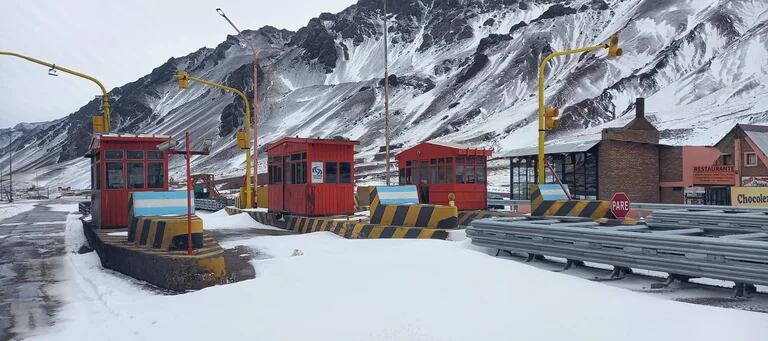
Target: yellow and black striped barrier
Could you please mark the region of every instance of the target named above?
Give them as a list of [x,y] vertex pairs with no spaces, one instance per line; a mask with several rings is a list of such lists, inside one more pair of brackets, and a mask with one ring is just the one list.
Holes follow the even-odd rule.
[[431,205],[421,204],[383,204],[378,191],[378,187],[374,186],[370,194],[370,223],[375,224],[414,227],[421,227],[443,229],[454,229],[458,227],[458,209],[454,206]]
[[611,211],[611,202],[600,200],[544,200],[544,199],[537,185],[533,184],[531,190],[531,216],[565,216],[598,219],[606,218],[611,219],[615,218]]
[[291,216],[287,218],[287,229],[297,233],[308,233],[322,231],[328,231],[349,239],[382,239],[391,238],[414,239],[437,239],[444,240],[448,238],[448,231],[441,229],[435,229],[399,226],[390,226],[350,221],[330,220],[315,218]]
[[246,211],[253,219],[260,223],[277,227],[285,227],[285,222],[280,220],[278,214],[267,212],[250,211]]
[[[172,217],[158,216],[153,217],[132,217],[128,230],[128,242],[144,247],[166,251],[186,250],[188,246],[188,229],[186,216],[176,216]],[[203,247],[203,222],[199,217],[193,216],[191,221],[192,225],[192,244],[193,248],[199,248]]]

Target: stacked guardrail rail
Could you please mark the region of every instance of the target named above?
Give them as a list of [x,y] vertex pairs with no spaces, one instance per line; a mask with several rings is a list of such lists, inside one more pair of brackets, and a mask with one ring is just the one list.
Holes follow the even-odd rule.
[[732,232],[768,232],[768,212],[762,211],[738,211],[731,209],[723,209],[684,208],[680,209],[674,209],[653,211],[652,215],[646,218],[648,226],[674,228],[702,228],[714,231],[720,231],[725,233]]
[[217,211],[222,209],[227,206],[231,206],[234,205],[234,200],[226,198],[210,199],[200,199],[195,199],[195,208],[197,209],[211,211]]
[[[705,224],[691,225],[668,223],[657,226],[643,224],[635,225],[612,225],[589,221],[576,221],[572,219],[552,217],[525,217],[519,218],[476,219],[466,231],[473,244],[508,251],[565,258],[571,260],[594,262],[626,268],[637,268],[666,272],[671,276],[690,277],[702,277],[733,281],[739,286],[759,284],[768,286],[768,233],[736,227],[711,227]],[[722,215],[718,221],[724,222]]]

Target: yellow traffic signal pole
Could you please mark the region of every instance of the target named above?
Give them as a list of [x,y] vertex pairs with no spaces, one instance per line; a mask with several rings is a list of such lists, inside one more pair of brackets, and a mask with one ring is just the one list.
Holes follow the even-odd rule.
[[188,88],[188,81],[193,81],[221,89],[235,93],[241,97],[245,104],[245,113],[244,132],[239,130],[237,140],[239,148],[245,151],[246,160],[245,187],[244,208],[253,208],[253,189],[251,185],[251,170],[252,162],[250,150],[250,104],[245,94],[239,90],[217,83],[191,76],[185,71],[178,71],[176,77],[179,82],[179,87],[183,89]]
[[27,60],[50,68],[50,70],[58,70],[92,81],[98,85],[102,92],[102,107],[104,116],[103,119],[103,129],[97,129],[97,125],[94,125],[94,133],[106,132],[110,132],[111,128],[110,123],[110,112],[111,114],[109,99],[107,91],[103,84],[95,78],[77,71],[39,60],[34,58],[11,52],[4,51],[0,51],[0,55],[5,55],[12,56]]
[[[621,48],[618,48],[618,37],[615,33],[608,44],[604,44],[596,45],[580,48],[554,52],[546,56],[541,62],[538,74],[538,127],[538,147],[537,170],[537,183],[542,184],[546,182],[545,171],[545,151],[544,147],[545,137],[545,132],[554,128],[547,126],[545,117],[544,96],[544,72],[547,65],[550,60],[556,57],[566,55],[587,52],[599,49],[604,48],[609,50],[609,57],[616,57],[622,55],[623,52]],[[548,108],[554,118],[558,113],[556,108]]]

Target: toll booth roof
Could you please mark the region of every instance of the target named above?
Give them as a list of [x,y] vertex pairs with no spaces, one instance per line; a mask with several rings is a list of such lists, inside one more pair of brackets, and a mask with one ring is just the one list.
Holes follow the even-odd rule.
[[293,137],[284,137],[270,144],[265,150],[268,152],[278,146],[287,143],[311,144],[342,145],[358,145],[361,143],[356,140],[332,139],[309,138]]
[[98,151],[102,142],[117,142],[121,143],[140,142],[146,142],[161,143],[169,140],[172,138],[168,135],[150,134],[138,134],[116,133],[112,133],[108,134],[100,134],[96,135],[92,138],[88,153],[84,156],[87,158],[92,156],[94,152]]
[[426,141],[404,150],[397,154],[397,158],[406,157],[414,157],[416,153],[427,153],[430,155],[456,155],[479,156],[491,157],[492,151],[488,149],[480,147],[472,147],[453,143],[434,141]]

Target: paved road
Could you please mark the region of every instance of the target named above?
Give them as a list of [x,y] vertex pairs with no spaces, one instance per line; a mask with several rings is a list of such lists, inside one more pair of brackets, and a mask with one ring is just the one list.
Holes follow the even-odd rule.
[[[55,312],[60,303],[49,295],[47,291],[50,285],[57,282],[57,274],[61,264],[65,246],[64,242],[65,222],[68,212],[53,211],[47,204],[76,204],[76,201],[58,199],[56,200],[20,203],[13,205],[34,205],[34,209],[0,220],[0,340],[4,340],[20,338],[32,331],[52,325]],[[7,203],[1,203],[0,211],[8,209]]]

